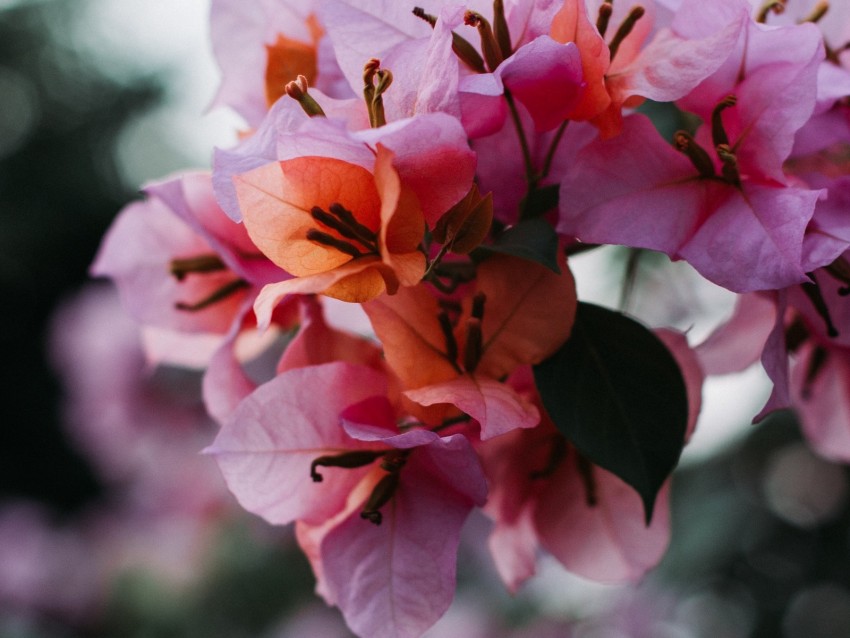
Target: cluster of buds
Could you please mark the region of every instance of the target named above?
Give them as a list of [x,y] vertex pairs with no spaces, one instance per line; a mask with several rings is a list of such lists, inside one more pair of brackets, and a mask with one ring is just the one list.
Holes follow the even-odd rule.
[[[850,18],[846,9],[803,0],[752,5],[746,0],[519,0],[471,1],[433,0],[423,7],[396,0],[275,0],[263,3],[212,0],[213,47],[224,77],[215,104],[238,111],[248,127],[235,147],[215,150],[211,170],[150,184],[146,201],[125,208],[106,237],[92,271],[115,279],[130,311],[144,324],[157,327],[158,353],[205,363],[205,404],[222,429],[206,450],[242,506],[274,524],[296,523],[297,538],[314,568],[318,593],[341,610],[353,632],[368,636],[420,636],[452,603],[460,529],[476,507],[494,521],[489,542],[498,572],[511,592],[533,575],[541,548],[577,574],[607,582],[636,580],[657,563],[667,546],[669,477],[697,420],[704,376],[742,369],[760,358],[776,387],[763,412],[795,406],[814,446],[828,457],[850,461]],[[569,258],[605,244],[627,246],[636,257],[651,250],[688,263],[696,276],[741,295],[734,316],[700,345],[672,329],[652,329],[617,311],[578,301]],[[667,140],[639,106],[659,102],[683,127]]]

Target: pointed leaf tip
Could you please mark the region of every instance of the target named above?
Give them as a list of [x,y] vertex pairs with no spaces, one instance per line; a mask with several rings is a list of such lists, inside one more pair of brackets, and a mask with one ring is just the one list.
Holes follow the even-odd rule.
[[644,503],[647,526],[651,520],[656,496],[677,463],[683,446],[688,417],[688,402],[685,384],[679,366],[665,345],[646,327],[620,313],[587,303],[579,303],[575,324],[570,338],[553,356],[534,367],[535,380],[544,405],[556,426],[588,459],[618,476],[636,490]]

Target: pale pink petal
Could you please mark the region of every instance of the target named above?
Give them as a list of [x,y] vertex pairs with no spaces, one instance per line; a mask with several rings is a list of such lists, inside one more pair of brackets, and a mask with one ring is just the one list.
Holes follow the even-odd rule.
[[581,159],[567,174],[560,191],[560,221],[556,230],[587,242],[620,244],[653,249],[673,255],[693,232],[708,203],[722,187],[712,183],[700,184],[696,177],[696,171],[688,159],[664,141],[647,118],[636,115],[626,119],[622,133],[614,139],[592,142],[581,151]]
[[789,382],[789,366],[786,342],[785,324],[788,294],[788,290],[780,290],[773,293],[776,310],[774,326],[767,338],[761,358],[762,365],[773,383],[773,390],[767,402],[758,415],[754,417],[753,422],[756,423],[760,421],[772,411],[786,408],[791,406],[791,400]]
[[752,293],[739,296],[733,314],[728,321],[721,326],[695,349],[705,373],[711,375],[723,375],[741,371],[758,361],[770,333],[775,325],[776,309],[775,304],[771,298]]
[[842,463],[850,463],[850,350],[842,348],[832,348],[827,351],[825,362],[811,381],[806,378],[810,367],[814,344],[807,344],[801,350],[791,373],[792,398],[806,439],[818,453],[827,458]]
[[435,431],[419,428],[415,428],[399,433],[399,428],[396,422],[396,409],[385,396],[377,396],[368,398],[345,409],[340,416],[342,426],[350,437],[363,441],[372,442],[380,442],[399,449],[407,449],[431,443],[437,440],[439,436]]
[[[807,175],[807,179],[812,187],[818,186],[828,188],[817,202],[814,214],[806,233],[803,246],[804,269],[809,272],[830,264],[850,247],[850,223],[847,216],[847,211],[850,206],[850,176],[843,176],[832,179],[827,179],[820,175],[818,180]],[[842,310],[848,304],[834,304],[837,310]],[[850,345],[850,339],[841,342],[845,345]]]
[[149,184],[145,188],[145,192],[160,199],[210,245],[227,266],[241,277],[259,286],[286,278],[287,274],[263,256],[247,234],[244,225],[236,223],[228,217],[218,205],[214,195],[210,173],[189,173],[177,178]]
[[207,333],[191,333],[148,325],[141,325],[139,329],[146,362],[151,369],[163,364],[173,366],[202,370],[208,366],[214,354],[220,346],[224,338],[221,334]]
[[[321,468],[323,482],[312,482],[310,469],[312,461],[321,456],[338,454],[364,446],[346,435],[339,423],[339,414],[348,406],[369,397],[386,393],[386,378],[372,369],[341,362],[287,371],[261,386],[242,402],[226,420],[212,445],[204,451],[214,455],[229,487],[244,508],[263,517],[273,524],[284,524],[297,519],[316,524],[333,515],[342,508],[350,491],[369,469]],[[316,392],[321,392],[322,401],[315,401]]]
[[[412,7],[405,3],[387,2],[380,0],[327,0],[319,6],[319,15],[331,41],[341,68],[353,91],[359,94],[363,87],[363,67],[370,58],[380,59],[394,47],[416,39],[429,39],[433,33],[428,24],[412,14]],[[404,70],[391,69],[395,75]]]
[[519,516],[509,523],[501,521],[497,522],[488,540],[488,547],[500,577],[509,591],[513,594],[530,578],[536,573],[536,562],[539,545],[532,517],[532,506],[523,509]]
[[458,94],[458,59],[452,49],[452,28],[449,24],[458,25],[462,22],[463,9],[455,7],[443,9],[429,39],[410,40],[393,48],[381,60],[382,67],[393,71],[393,81],[391,89],[383,96],[388,122],[424,113],[443,112],[456,116],[460,114]]
[[355,513],[325,536],[321,544],[321,560],[326,585],[331,597],[341,609],[350,628],[360,635],[382,638],[399,638],[419,636],[439,619],[451,603],[455,587],[456,555],[460,530],[473,505],[482,503],[486,489],[475,454],[464,437],[455,435],[414,451],[401,472],[399,486],[391,500],[382,508],[383,522],[376,526]]
[[575,455],[571,455],[561,465],[549,482],[546,491],[541,494],[535,514],[535,522],[542,545],[569,570],[587,578],[608,583],[636,581],[659,562],[669,543],[669,483],[662,487],[658,495],[651,525],[647,528],[642,502],[635,490],[612,474],[596,466],[592,468],[597,504],[587,505],[585,488],[576,468]]
[[210,416],[220,423],[224,422],[229,415],[234,411],[241,401],[247,397],[257,388],[257,384],[246,374],[234,355],[231,342],[219,348],[210,361],[203,383],[204,404]]
[[617,103],[622,104],[628,96],[637,95],[661,102],[673,101],[684,96],[707,76],[714,72],[727,57],[747,19],[745,14],[740,14],[738,18],[706,37],[698,39],[683,38],[668,29],[659,32],[632,63],[609,74],[605,80]]
[[[707,121],[718,102],[731,93],[739,97],[737,106],[724,112],[723,121],[739,160],[745,171],[783,182],[782,164],[792,149],[794,134],[812,115],[817,96],[817,69],[823,59],[822,41],[817,26],[805,24],[774,28],[766,28],[749,20],[724,64],[679,102],[680,107],[695,113]],[[729,15],[722,27],[716,22],[716,15],[725,12],[705,3],[689,2],[688,11],[694,12],[687,21],[691,37],[695,37],[692,26],[700,23],[699,37],[705,37],[705,24],[720,28],[741,18]],[[734,14],[743,9],[728,1],[720,3]],[[673,26],[673,30],[683,34],[681,14]]]
[[791,156],[795,158],[817,152],[838,142],[850,143],[850,115],[846,109],[837,108],[829,110],[824,113],[813,115],[803,127],[797,132]]
[[222,81],[212,105],[228,105],[245,118],[249,125],[256,126],[266,113],[265,76],[267,61],[266,45],[272,45],[280,34],[308,43],[312,40],[305,20],[309,12],[310,0],[258,0],[248,3],[237,0],[213,0],[211,9],[210,20],[213,52],[222,71]]
[[820,192],[800,189],[753,185],[745,187],[743,194],[736,191],[729,192],[726,200],[716,207],[692,238],[679,249],[678,254],[692,265],[706,278],[734,292],[775,289],[806,281],[807,277],[802,267],[802,244],[808,222],[811,218]]
[[194,312],[178,309],[176,303],[195,303],[207,297],[215,291],[239,279],[238,275],[228,270],[199,274],[190,274],[181,282],[168,272],[173,259],[203,256],[217,256],[212,247],[157,198],[131,204],[122,210],[107,233],[91,268],[92,275],[110,277],[116,282],[123,302],[131,315],[141,323],[188,332],[226,333],[245,298],[254,293],[248,288],[238,291],[205,310]]

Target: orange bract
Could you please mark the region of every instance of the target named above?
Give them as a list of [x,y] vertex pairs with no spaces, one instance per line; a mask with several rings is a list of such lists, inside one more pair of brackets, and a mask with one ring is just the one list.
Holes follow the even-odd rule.
[[392,163],[393,154],[378,144],[374,174],[361,166],[334,158],[320,157],[302,157],[269,164],[233,178],[247,231],[259,249],[272,261],[297,278],[274,285],[274,296],[292,293],[320,293],[348,301],[360,302],[372,299],[385,292],[394,293],[400,285],[416,285],[424,273],[426,259],[418,247],[424,233],[424,222],[417,198],[402,186]]
[[265,88],[267,104],[271,106],[284,94],[286,84],[296,79],[300,75],[306,76],[308,84],[313,85],[316,81],[318,73],[317,44],[323,32],[314,15],[310,15],[306,22],[310,32],[311,42],[306,42],[290,38],[280,34],[274,44],[266,45],[267,55],[267,63],[265,75]]

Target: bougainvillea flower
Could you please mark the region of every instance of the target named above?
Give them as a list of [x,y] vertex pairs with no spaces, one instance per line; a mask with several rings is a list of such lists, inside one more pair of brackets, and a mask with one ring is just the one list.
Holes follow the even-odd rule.
[[483,439],[496,436],[517,427],[533,427],[539,419],[539,411],[500,380],[520,366],[539,363],[560,347],[570,334],[576,307],[574,281],[565,263],[559,275],[536,263],[509,256],[495,256],[479,264],[475,289],[462,301],[461,312],[452,316],[425,287],[406,289],[394,297],[384,296],[363,305],[384,348],[387,364],[399,378],[407,398],[431,409],[415,413],[423,419],[443,419],[447,404],[459,408],[479,423]]
[[[748,20],[739,34],[730,54],[721,67],[677,103],[681,108],[697,114],[707,123],[711,122],[718,104],[729,95],[736,95],[736,107],[723,112],[723,125],[731,147],[743,172],[752,176],[785,183],[782,164],[791,152],[795,134],[810,117],[815,107],[818,87],[817,72],[824,58],[822,38],[816,26],[808,24],[769,28]],[[697,37],[722,28],[729,18],[698,2],[690,2],[687,14],[679,12],[672,28],[684,37]],[[743,4],[746,12],[747,2],[725,0],[726,12],[737,16],[742,9],[735,6]]]
[[552,22],[551,35],[558,42],[575,42],[580,52],[586,88],[580,101],[566,116],[571,120],[591,120],[602,132],[604,138],[618,133],[621,123],[621,109],[629,96],[638,95],[661,101],[668,101],[680,97],[720,64],[719,51],[722,40],[686,42],[665,32],[642,53],[642,44],[652,29],[654,18],[653,2],[586,3],[582,0],[565,0]]
[[[452,29],[443,19],[432,28],[412,12],[415,5],[384,1],[350,2],[346,0],[330,0],[321,4],[320,12],[341,67],[352,89],[359,93],[363,87],[363,64],[370,59],[380,59],[382,67],[393,73],[393,87],[383,97],[388,122],[420,114],[442,112],[459,117],[457,88],[458,80],[458,61],[452,50]],[[462,13],[461,9],[454,9],[453,14]]]
[[217,199],[229,217],[237,221],[242,220],[243,212],[240,208],[233,180],[237,176],[273,162],[312,156],[335,158],[373,171],[378,143],[394,154],[393,165],[404,188],[409,188],[416,196],[427,224],[432,227],[441,216],[469,192],[475,172],[476,157],[469,147],[465,132],[459,121],[443,113],[426,114],[390,123],[379,128],[351,131],[345,127],[361,128],[355,121],[332,117],[308,118],[292,99],[277,103],[257,133],[234,149],[216,151],[213,177]]
[[418,249],[425,231],[425,222],[416,197],[408,190],[402,188],[398,175],[392,165],[393,154],[379,143],[373,173],[357,165],[326,157],[302,157],[270,164],[235,178],[238,197],[248,232],[263,253],[295,278],[265,288],[258,300],[258,315],[264,321],[278,300],[290,293],[320,293],[346,301],[363,302],[376,297],[386,291],[392,294],[401,286],[416,285],[425,273],[425,255]]
[[284,94],[285,84],[304,74],[310,85],[331,96],[342,98],[352,94],[329,50],[329,45],[313,10],[313,0],[267,0],[246,4],[237,0],[213,0],[210,13],[211,35],[213,52],[222,73],[221,83],[213,102],[214,106],[229,106],[242,116],[251,127],[258,127],[270,106]]
[[116,283],[129,312],[141,323],[187,332],[226,333],[238,315],[243,304],[257,293],[259,286],[288,276],[263,256],[250,240],[244,228],[228,219],[216,203],[209,174],[198,173],[148,186],[148,200],[128,205],[121,213],[107,234],[91,269],[92,274],[111,277]]
[[[362,635],[389,636],[417,636],[438,619],[451,602],[455,583],[455,557],[461,525],[473,506],[484,504],[487,486],[472,446],[460,433],[443,437],[431,431],[413,428],[401,433],[396,425],[396,412],[387,398],[386,376],[368,368],[338,362],[286,371],[251,394],[228,419],[208,452],[214,454],[229,486],[243,506],[277,525],[299,520],[299,537],[311,543],[306,552],[314,560],[321,590],[330,603],[340,606],[350,627]],[[304,400],[321,387],[323,401]]]
[[[661,251],[676,259],[685,259],[709,280],[736,292],[781,288],[807,280],[803,247],[807,226],[821,192],[744,178],[747,167],[742,162],[739,167],[741,177],[721,177],[722,167],[706,166],[702,175],[688,157],[663,141],[649,120],[638,114],[626,119],[623,132],[617,139],[593,142],[582,150],[582,161],[570,173],[561,188],[561,215],[558,231],[590,242],[621,244]],[[821,253],[822,266],[838,256]],[[687,147],[691,142],[684,138],[683,145]]]

